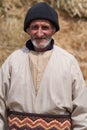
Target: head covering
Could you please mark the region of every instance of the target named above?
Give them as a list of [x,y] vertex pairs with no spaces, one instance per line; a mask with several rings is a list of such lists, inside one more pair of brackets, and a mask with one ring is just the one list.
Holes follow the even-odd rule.
[[50,21],[55,27],[57,32],[59,30],[58,15],[56,11],[50,6],[48,6],[50,5],[45,2],[41,2],[39,3],[38,3],[32,6],[28,11],[25,17],[24,24],[24,30],[26,33],[26,30],[29,26],[32,21],[35,20],[40,19],[44,19]]

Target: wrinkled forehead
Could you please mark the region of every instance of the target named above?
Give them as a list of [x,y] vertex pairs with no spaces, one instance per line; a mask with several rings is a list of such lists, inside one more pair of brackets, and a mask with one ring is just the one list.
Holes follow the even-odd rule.
[[53,27],[53,25],[49,20],[41,19],[36,19],[38,20],[33,20],[29,25],[29,27],[33,25],[44,25]]

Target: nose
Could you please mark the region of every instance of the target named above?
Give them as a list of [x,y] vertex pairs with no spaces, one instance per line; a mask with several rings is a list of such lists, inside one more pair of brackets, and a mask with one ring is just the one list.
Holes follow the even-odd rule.
[[42,28],[38,28],[37,32],[37,36],[40,37],[44,36],[43,35],[43,31]]

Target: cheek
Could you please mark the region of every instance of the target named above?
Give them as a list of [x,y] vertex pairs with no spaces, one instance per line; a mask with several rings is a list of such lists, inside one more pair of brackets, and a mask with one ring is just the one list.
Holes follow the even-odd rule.
[[54,30],[53,32],[53,30],[50,30],[46,33],[49,35],[53,35]]
[[33,31],[29,33],[30,37],[36,36],[34,35],[37,34]]
[[48,36],[52,36],[53,34],[53,32],[51,31],[46,34]]
[[37,32],[33,30],[29,30],[28,33],[29,35],[33,35]]

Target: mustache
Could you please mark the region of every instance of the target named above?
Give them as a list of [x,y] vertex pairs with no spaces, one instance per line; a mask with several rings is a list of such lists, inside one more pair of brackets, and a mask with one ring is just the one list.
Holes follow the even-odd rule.
[[45,36],[37,37],[39,36],[34,36],[33,39],[39,39],[37,40],[46,39],[48,38]]

